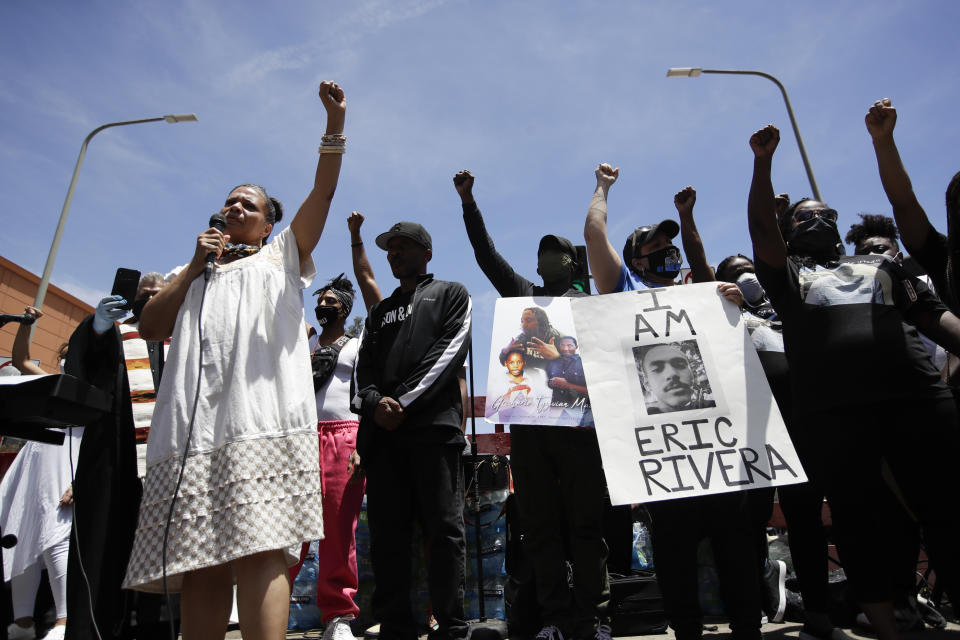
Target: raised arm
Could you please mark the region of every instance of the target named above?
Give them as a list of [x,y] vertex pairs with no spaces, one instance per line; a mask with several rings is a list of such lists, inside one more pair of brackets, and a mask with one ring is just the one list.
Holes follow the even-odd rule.
[[601,164],[595,171],[597,185],[591,200],[585,223],[584,236],[588,252],[588,262],[598,293],[605,294],[613,291],[620,277],[622,266],[622,259],[610,242],[607,235],[607,197],[610,186],[617,180],[620,171],[607,164]]
[[694,283],[715,281],[716,279],[713,271],[708,264],[701,238],[693,216],[693,211],[696,200],[696,190],[691,186],[687,186],[675,195],[674,202],[680,217],[681,240],[684,252],[690,265]]
[[381,300],[382,296],[375,280],[373,271],[365,252],[360,230],[365,218],[361,212],[353,211],[347,220],[348,227],[351,239],[351,249],[354,274],[361,292],[367,312],[375,304]]
[[[12,348],[11,360],[13,366],[19,370],[23,375],[43,375],[48,373],[31,361],[29,351],[31,327],[33,323],[29,324],[21,323],[16,334]],[[31,316],[39,320],[43,314],[37,309],[29,305],[25,310],[25,315]]]
[[753,134],[750,139],[749,144],[755,156],[753,176],[748,197],[748,222],[755,258],[774,268],[782,268],[786,259],[786,247],[778,225],[775,210],[775,196],[771,179],[772,158],[780,139],[779,130],[771,124]]
[[533,283],[518,275],[505,259],[497,252],[492,239],[487,232],[484,221],[471,192],[476,178],[466,169],[454,175],[453,182],[462,203],[464,223],[469,240],[473,248],[476,260],[483,273],[502,297],[513,297],[531,294]]
[[914,193],[910,179],[902,163],[893,135],[897,117],[896,109],[892,105],[890,99],[886,98],[874,102],[865,117],[865,124],[872,138],[882,185],[892,208],[900,235],[906,249],[911,253],[920,252],[931,230],[932,225]]
[[338,181],[342,158],[344,140],[342,136],[344,125],[346,105],[344,92],[336,83],[326,81],[320,84],[319,95],[327,113],[327,125],[316,170],[314,187],[301,206],[291,223],[291,227],[296,237],[301,264],[309,258],[321,236]]

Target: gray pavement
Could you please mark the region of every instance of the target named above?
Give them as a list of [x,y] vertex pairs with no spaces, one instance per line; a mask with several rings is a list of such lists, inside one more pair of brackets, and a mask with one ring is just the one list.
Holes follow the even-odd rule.
[[[901,633],[902,640],[960,640],[960,625],[948,623],[947,628],[942,630],[927,629],[922,631]],[[798,623],[768,624],[763,625],[762,630],[765,640],[797,640],[802,625]],[[725,624],[719,624],[716,631],[704,631],[704,640],[725,640],[731,637],[729,626]],[[616,636],[625,640],[674,640],[674,635],[671,630],[665,633],[641,636]],[[317,640],[321,637],[321,631],[298,632],[289,632],[286,637],[290,639]],[[862,629],[844,629],[849,635],[858,640],[876,640],[876,636]],[[243,638],[239,631],[229,631],[226,637],[232,640]],[[426,640],[425,634],[420,640]]]

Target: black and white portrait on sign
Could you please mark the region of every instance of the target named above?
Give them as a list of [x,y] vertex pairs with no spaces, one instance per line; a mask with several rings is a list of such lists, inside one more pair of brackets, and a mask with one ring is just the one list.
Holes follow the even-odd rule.
[[715,407],[716,403],[700,350],[696,340],[681,341],[652,344],[634,347],[633,351],[637,374],[643,389],[646,411],[648,415]]

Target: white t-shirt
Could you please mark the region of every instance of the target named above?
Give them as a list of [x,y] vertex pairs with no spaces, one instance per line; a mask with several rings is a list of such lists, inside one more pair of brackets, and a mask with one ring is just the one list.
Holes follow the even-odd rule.
[[359,340],[353,337],[343,346],[338,355],[338,359],[334,369],[323,388],[316,392],[316,403],[318,420],[323,421],[345,420],[358,421],[358,416],[350,411],[351,389],[351,382],[359,348]]

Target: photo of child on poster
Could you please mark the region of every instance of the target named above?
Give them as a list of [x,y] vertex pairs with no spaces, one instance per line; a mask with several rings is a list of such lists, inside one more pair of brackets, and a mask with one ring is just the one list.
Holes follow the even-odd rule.
[[493,346],[489,364],[486,412],[487,421],[495,423],[532,424],[559,426],[584,426],[592,424],[592,413],[577,339],[569,306],[569,300],[564,298],[507,298],[497,300],[494,317]]

